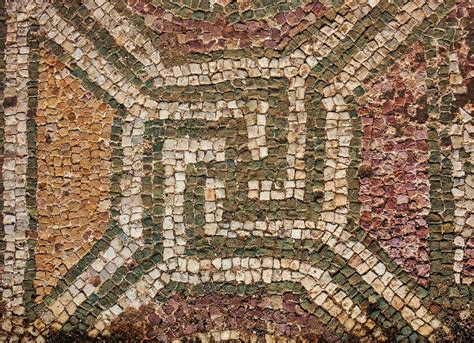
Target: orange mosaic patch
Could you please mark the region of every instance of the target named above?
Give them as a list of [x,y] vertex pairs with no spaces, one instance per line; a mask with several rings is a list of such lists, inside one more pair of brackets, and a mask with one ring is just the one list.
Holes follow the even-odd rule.
[[100,238],[106,229],[109,219],[110,202],[109,198],[111,159],[110,139],[112,122],[115,112],[110,106],[97,100],[81,86],[79,81],[71,76],[63,64],[50,54],[42,50],[39,86],[39,105],[36,119],[37,125],[37,137],[38,189],[37,193],[38,239],[36,254],[36,266],[37,270],[35,284],[39,298],[47,293],[62,275],[82,257],[86,254],[96,240]]

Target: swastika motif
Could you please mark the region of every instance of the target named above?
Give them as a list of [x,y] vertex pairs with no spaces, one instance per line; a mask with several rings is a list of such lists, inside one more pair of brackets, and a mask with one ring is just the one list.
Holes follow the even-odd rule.
[[186,341],[453,341],[469,341],[474,266],[472,148],[472,5],[467,1],[416,0],[312,1],[263,0],[164,1],[160,0],[19,0],[0,2],[1,185],[2,223],[0,253],[2,304],[1,340],[14,342],[67,340]]

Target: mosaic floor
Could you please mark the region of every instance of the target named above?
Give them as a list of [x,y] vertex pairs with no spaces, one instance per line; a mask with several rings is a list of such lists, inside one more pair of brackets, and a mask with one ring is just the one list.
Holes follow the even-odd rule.
[[1,342],[147,341],[344,342],[414,341],[469,342],[474,332],[471,315],[474,269],[473,89],[474,59],[472,52],[474,7],[466,0],[320,0],[0,0],[0,204]]

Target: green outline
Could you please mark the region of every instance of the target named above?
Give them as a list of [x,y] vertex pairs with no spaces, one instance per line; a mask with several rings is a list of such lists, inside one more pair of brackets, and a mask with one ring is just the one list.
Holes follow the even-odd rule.
[[36,202],[37,182],[38,178],[37,173],[37,151],[36,136],[37,132],[36,117],[38,104],[39,80],[39,64],[40,60],[39,51],[39,42],[37,37],[39,26],[36,20],[30,18],[30,29],[28,32],[28,45],[30,49],[28,60],[29,79],[27,87],[28,91],[27,133],[28,159],[26,177],[27,188],[26,193],[26,200],[29,222],[29,226],[26,234],[28,250],[28,260],[26,261],[23,285],[24,293],[23,297],[27,315],[31,321],[34,319],[34,314],[30,310],[35,306],[34,301],[36,295],[36,291],[33,284],[36,277],[36,266],[35,249],[37,241],[37,217]]
[[242,21],[256,20],[270,18],[275,15],[281,13],[287,13],[312,2],[309,0],[292,0],[292,3],[285,0],[251,0],[252,8],[243,12],[239,11],[238,6],[236,2],[231,2],[224,6],[215,3],[212,11],[210,8],[210,1],[199,2],[188,0],[177,1],[167,0],[153,0],[152,4],[161,8],[184,20],[191,19],[212,22],[219,16],[224,15],[228,17],[231,23]]
[[[427,66],[427,91],[430,114],[428,121],[429,132],[428,139],[431,154],[429,163],[430,167],[430,198],[431,210],[428,216],[429,238],[428,242],[429,246],[430,269],[429,288],[433,302],[441,307],[441,313],[443,317],[448,315],[447,311],[457,311],[461,306],[472,299],[472,286],[455,283],[453,266],[454,256],[454,217],[455,203],[451,191],[453,183],[452,178],[452,165],[449,157],[451,153],[449,148],[450,144],[449,127],[454,119],[452,113],[454,94],[449,87],[449,63],[447,55],[456,41],[456,35],[460,33],[457,27],[451,28],[447,27],[447,20],[445,17],[438,27],[444,26],[444,32],[438,29],[424,35],[423,40]],[[440,56],[439,51],[440,47],[446,49],[444,56]],[[437,45],[433,44],[435,40]]]

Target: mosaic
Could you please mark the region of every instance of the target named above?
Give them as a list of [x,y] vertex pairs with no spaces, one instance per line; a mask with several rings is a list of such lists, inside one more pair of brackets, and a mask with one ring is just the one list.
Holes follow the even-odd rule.
[[474,61],[472,50],[474,8],[469,1],[443,0],[319,0],[0,0],[0,229],[1,342],[195,342],[393,342],[471,342],[474,330],[471,315],[474,269],[473,89]]

